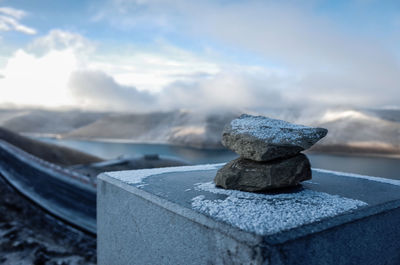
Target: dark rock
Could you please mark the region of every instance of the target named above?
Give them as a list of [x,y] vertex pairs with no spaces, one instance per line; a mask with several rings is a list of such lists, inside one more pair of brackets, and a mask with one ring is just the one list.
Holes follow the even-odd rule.
[[245,158],[257,161],[267,161],[282,157],[289,157],[309,148],[326,135],[328,131],[323,128],[316,128],[293,124],[280,120],[273,119],[261,116],[254,116],[243,114],[238,118],[233,120],[224,128],[222,138],[222,144]]
[[303,154],[299,154],[293,157],[285,159],[281,159],[265,162],[258,162],[242,158],[236,159],[228,163],[218,171],[214,180],[217,186],[227,189],[231,189],[254,192],[255,191],[263,191],[271,189],[294,186],[298,185],[302,181],[311,179],[311,167],[308,158]]

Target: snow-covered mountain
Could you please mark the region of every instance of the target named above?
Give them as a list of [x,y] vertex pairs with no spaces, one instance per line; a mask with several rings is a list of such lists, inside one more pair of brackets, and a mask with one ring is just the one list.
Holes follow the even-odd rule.
[[62,111],[56,111],[36,109],[0,109],[0,126],[16,132],[43,134],[60,134],[69,132],[73,130],[94,122],[100,118],[108,114],[106,113],[84,112],[76,110]]
[[367,153],[388,154],[396,155],[400,154],[400,111],[396,112],[391,112],[390,116],[385,112],[370,110],[328,110],[314,125],[327,128],[329,132],[326,138],[322,139],[319,145],[315,146],[314,150],[337,152]]
[[173,111],[171,112],[160,112],[145,114],[114,114],[101,118],[94,122],[63,135],[63,137],[72,138],[81,138],[88,139],[92,138],[109,139],[117,139],[129,141],[166,143],[203,148],[221,148],[222,146],[220,142],[222,130],[225,124],[240,114],[231,113],[215,114],[200,114],[184,111]]
[[[222,130],[225,124],[242,113],[237,111],[229,112],[201,113],[186,111],[180,111],[158,112],[142,114],[124,113],[100,113],[76,111],[22,110],[0,110],[0,126],[19,132],[26,133],[55,134],[61,137],[83,139],[105,139],[127,141],[165,143],[203,148],[222,148],[220,142]],[[262,114],[275,118],[285,119],[292,122],[328,128],[329,134],[313,148],[313,151],[347,153],[372,153],[390,155],[400,155],[400,110],[368,109],[331,109],[314,111],[284,110],[274,110]]]

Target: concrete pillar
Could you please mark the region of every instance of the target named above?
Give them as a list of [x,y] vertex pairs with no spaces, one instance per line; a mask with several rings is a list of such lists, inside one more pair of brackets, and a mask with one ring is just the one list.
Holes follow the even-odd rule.
[[216,188],[212,181],[220,164],[197,166],[153,169],[105,173],[99,176],[97,196],[98,265],[155,264],[355,264],[400,264],[400,181],[319,170],[313,170],[313,179],[304,183],[302,186],[273,193],[259,194],[225,190]]

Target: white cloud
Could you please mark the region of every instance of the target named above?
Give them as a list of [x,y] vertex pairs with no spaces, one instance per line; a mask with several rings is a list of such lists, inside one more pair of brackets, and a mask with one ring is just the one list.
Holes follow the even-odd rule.
[[127,111],[144,112],[158,108],[154,103],[156,103],[156,97],[152,96],[149,92],[143,91],[139,91],[134,87],[124,86],[117,83],[111,76],[99,71],[80,71],[72,73],[68,85],[72,95],[79,107],[84,108],[98,110]]
[[140,91],[134,87],[121,85],[110,76],[101,71],[80,71],[72,73],[69,83],[70,90],[75,99],[78,106],[85,108],[99,110],[128,111],[141,112],[178,109],[189,109],[202,111],[242,109],[256,110],[281,107],[283,103],[287,106],[288,102],[276,87],[280,82],[281,77],[271,74],[267,77],[260,77],[255,75],[230,72],[222,72],[214,76],[200,77],[194,81],[179,81],[172,83],[165,87],[161,92],[151,93],[147,91]]
[[128,86],[135,86],[139,90],[145,90],[153,92],[159,92],[164,87],[178,79],[181,80],[189,81],[197,78],[199,73],[206,75],[214,75],[220,71],[220,65],[216,62],[207,59],[201,58],[189,52],[173,47],[166,43],[160,42],[155,43],[156,49],[151,49],[140,47],[133,47],[111,53],[105,53],[96,56],[95,60],[91,61],[91,68],[103,71],[113,76],[118,83]]
[[122,52],[103,54],[98,54],[92,42],[79,34],[55,30],[44,36],[36,39],[25,49],[18,50],[7,62],[5,66],[0,72],[4,76],[0,80],[0,103],[10,103],[22,105],[38,105],[46,107],[57,107],[66,106],[100,110],[155,111],[181,108],[212,109],[226,109],[275,107],[286,101],[278,90],[290,79],[285,72],[252,66],[230,65],[214,62],[164,43],[159,43],[157,51],[136,48]]
[[0,13],[2,13],[9,16],[13,17],[17,19],[22,19],[25,15],[26,17],[26,12],[22,10],[15,9],[10,7],[0,7]]
[[4,78],[0,79],[0,90],[1,96],[0,101],[3,103],[11,103],[23,105],[36,105],[48,107],[54,107],[71,104],[69,93],[66,86],[71,72],[77,68],[77,59],[72,50],[58,51],[50,51],[43,56],[38,57],[23,50],[18,50],[8,61],[5,67],[2,71]]
[[26,12],[22,10],[16,9],[9,7],[0,7],[0,31],[17,31],[25,34],[32,35],[37,34],[36,30],[20,23],[19,20],[26,16]]
[[46,35],[36,39],[25,49],[20,49],[14,53],[12,57],[8,58],[2,70],[0,67],[0,73],[3,77],[0,81],[1,103],[10,103],[22,105],[37,105],[48,107],[70,106],[95,109],[136,110],[157,109],[158,96],[151,96],[149,91],[156,92],[176,80],[188,81],[209,76],[219,71],[218,65],[199,58],[185,51],[163,44],[158,52],[136,49],[122,53],[118,50],[114,53],[96,53],[96,45],[81,35],[75,33],[58,30],[53,30]]
[[[82,55],[80,47],[85,46],[89,41],[80,36],[67,32],[51,31],[49,35],[38,39],[27,49],[19,49],[8,59],[3,69],[0,69],[0,74],[4,75],[0,82],[0,92],[1,94],[0,103],[11,103],[19,105],[34,105],[48,107],[54,107],[74,105],[75,103],[67,85],[72,72],[76,71],[86,66],[86,57]],[[64,46],[54,45],[57,43],[64,43]]]
[[[213,1],[137,1],[119,0],[98,15],[97,19],[111,19],[113,24],[128,27],[139,27],[144,23],[155,23],[149,26],[164,27],[169,31],[180,32],[188,38],[211,39],[221,46],[208,55],[204,52],[198,54],[175,46],[166,41],[159,40],[146,46],[103,47],[101,43],[94,43],[80,34],[54,29],[46,35],[36,39],[25,49],[21,49],[8,60],[6,66],[0,72],[4,77],[0,79],[1,102],[11,102],[21,104],[39,104],[43,106],[57,106],[64,105],[94,109],[128,110],[139,111],[180,108],[213,109],[252,109],[257,110],[290,106],[331,105],[352,105],[361,106],[400,105],[398,86],[400,82],[400,68],[396,57],[376,40],[349,35],[342,31],[329,19],[316,16],[308,7],[303,7],[290,3],[252,1],[248,2],[234,2],[224,6]],[[274,68],[260,64],[256,67],[243,58],[235,63],[224,61],[224,47],[235,47],[237,51],[245,50],[266,61],[278,61],[282,67]]]
[[[316,12],[319,1],[312,1],[307,3],[296,1],[216,1],[150,0],[144,1],[122,0],[110,0],[98,18],[107,20],[118,29],[122,28],[138,29],[142,27],[159,28],[158,32],[172,32],[184,37],[218,44],[221,47],[235,47],[238,52],[242,50],[253,53],[264,59],[283,64],[292,75],[297,77],[297,83],[289,82],[292,87],[286,87],[281,93],[300,100],[313,100],[322,104],[345,104],[363,106],[400,105],[398,86],[400,82],[400,65],[396,50],[389,49],[393,46],[391,38],[379,37],[374,31],[362,30],[347,30],[343,22],[326,14],[322,15]],[[353,20],[357,20],[357,5],[355,5],[354,14]],[[363,24],[361,19],[358,23]]]
[[95,44],[86,38],[79,34],[57,29],[52,30],[46,35],[35,39],[32,43],[28,45],[28,50],[35,53],[42,54],[50,50],[60,50],[71,49],[75,52],[79,52],[83,55],[93,52],[95,49]]
[[260,74],[260,72],[253,72],[237,71],[230,69],[230,70],[221,72],[213,76],[206,78],[201,78],[195,81],[189,82],[176,82],[171,84],[164,89],[159,96],[159,104],[161,108],[168,109],[178,108],[208,110],[225,109],[229,110],[236,109],[250,109],[254,110],[259,109],[274,108],[289,104],[288,100],[282,94],[279,89],[283,77],[271,71]]

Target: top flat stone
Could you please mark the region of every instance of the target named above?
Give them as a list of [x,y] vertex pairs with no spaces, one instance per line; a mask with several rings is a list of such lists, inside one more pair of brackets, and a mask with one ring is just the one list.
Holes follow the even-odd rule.
[[261,116],[255,116],[244,114],[238,118],[233,120],[224,128],[222,138],[222,144],[235,152],[245,158],[257,161],[267,161],[282,157],[289,157],[309,148],[326,135],[328,131],[323,128],[317,128],[294,124],[281,120],[268,118]]

